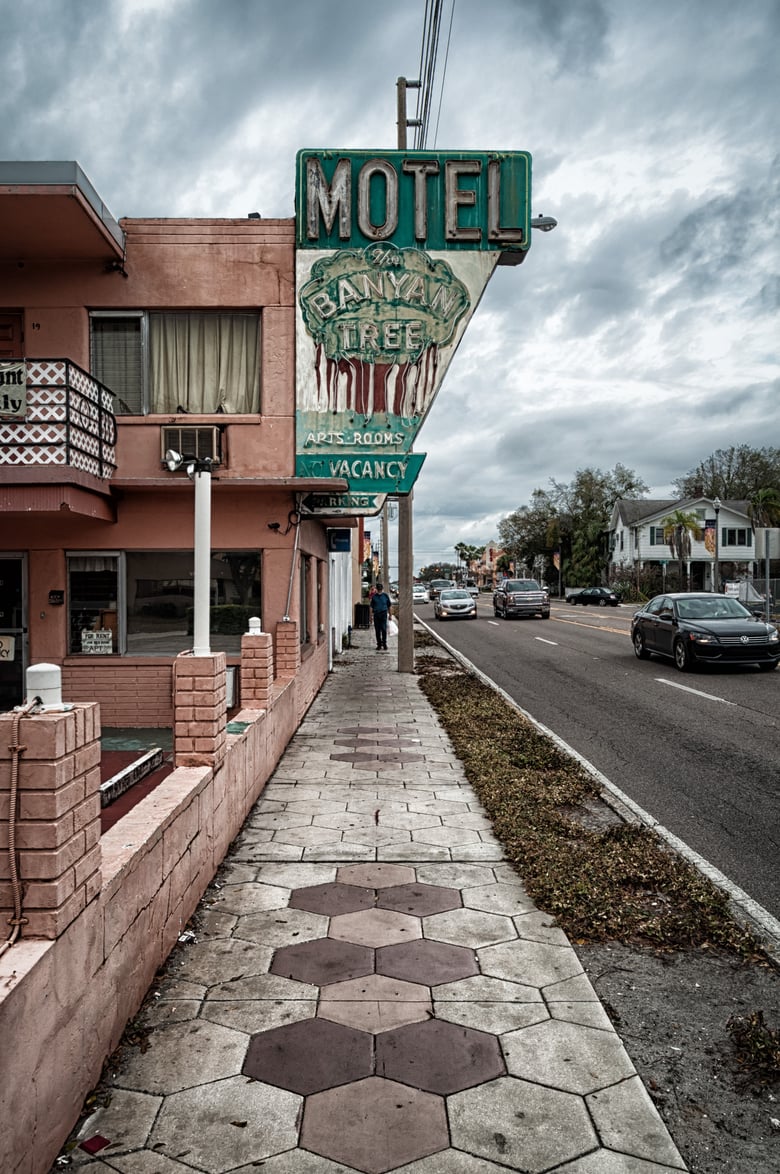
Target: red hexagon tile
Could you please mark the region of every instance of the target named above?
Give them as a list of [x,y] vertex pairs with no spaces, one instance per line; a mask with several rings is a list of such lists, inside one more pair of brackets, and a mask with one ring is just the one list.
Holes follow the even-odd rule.
[[315,1093],[367,1077],[374,1072],[373,1037],[368,1033],[323,1019],[308,1019],[262,1032],[252,1037],[241,1072],[253,1079],[303,1095]]
[[300,1143],[303,1148],[367,1174],[381,1174],[438,1152],[450,1146],[443,1098],[384,1079],[372,1077],[358,1082],[309,1097],[305,1104]]
[[367,975],[374,971],[374,951],[364,946],[327,939],[318,939],[313,941],[280,948],[275,952],[270,968],[271,973],[302,982],[321,986]]
[[290,907],[328,916],[333,916],[373,908],[375,903],[374,888],[332,882],[293,890],[289,902]]
[[390,909],[418,917],[426,916],[460,908],[461,904],[460,893],[455,889],[419,883],[394,886],[383,889],[378,895],[376,903],[378,908]]
[[497,1037],[459,1024],[429,1020],[427,1022],[384,1032],[376,1037],[376,1074],[426,1091],[448,1095],[504,1075],[506,1069]]
[[376,951],[376,973],[433,986],[452,982],[478,974],[479,968],[474,951],[460,946],[424,940],[382,947]]

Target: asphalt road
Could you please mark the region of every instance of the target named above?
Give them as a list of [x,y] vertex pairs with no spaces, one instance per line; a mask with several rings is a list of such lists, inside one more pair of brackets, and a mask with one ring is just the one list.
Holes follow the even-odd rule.
[[632,799],[780,920],[780,671],[766,674],[751,666],[723,667],[682,674],[667,659],[636,660],[628,632],[634,607],[586,608],[553,602],[551,619],[495,619],[489,596],[480,596],[478,620],[435,621],[432,604],[415,605],[415,613],[513,698],[524,709],[580,753]]

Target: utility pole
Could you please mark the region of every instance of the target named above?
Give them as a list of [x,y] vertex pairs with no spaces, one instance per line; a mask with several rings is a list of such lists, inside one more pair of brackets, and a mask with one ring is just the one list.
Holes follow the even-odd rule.
[[[398,671],[412,673],[414,668],[413,603],[412,599],[413,579],[413,490],[399,497],[398,530],[398,559],[399,569],[398,618],[399,629],[398,646]],[[400,76],[397,80],[397,145],[399,150],[407,149],[407,126],[419,124],[407,121],[406,88],[420,88],[420,81],[411,82]]]

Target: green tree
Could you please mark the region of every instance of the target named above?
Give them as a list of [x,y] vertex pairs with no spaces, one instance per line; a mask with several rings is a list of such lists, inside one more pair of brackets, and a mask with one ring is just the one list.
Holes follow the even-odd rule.
[[418,576],[422,581],[427,582],[439,578],[450,579],[454,578],[456,568],[454,564],[441,562],[428,565],[421,568]]
[[675,490],[680,498],[704,496],[726,500],[750,500],[763,488],[774,488],[780,492],[780,448],[768,447],[756,449],[745,444],[717,450],[685,475],[672,482]]
[[[662,519],[661,524],[663,528],[664,539],[668,543],[672,556],[678,560],[680,582],[683,578],[683,564],[685,560],[689,559],[691,551],[691,536],[699,542],[703,537],[703,532],[696,514],[678,510]],[[690,572],[688,568],[688,581],[690,578]],[[690,580],[687,587],[690,589]]]
[[533,492],[531,505],[521,507],[500,521],[498,528],[499,541],[507,559],[514,562],[516,573],[520,573],[522,567],[528,569],[533,567],[538,556],[547,556],[554,548],[554,542],[557,535],[557,508],[550,494],[539,488]]
[[613,470],[605,472],[599,469],[590,467],[576,471],[574,480],[568,485],[552,482],[555,490],[560,533],[559,546],[562,556],[563,576],[568,582],[583,585],[600,583],[605,576],[609,562],[607,529],[615,501],[626,498],[639,498],[648,492],[647,484],[632,470],[617,462]]

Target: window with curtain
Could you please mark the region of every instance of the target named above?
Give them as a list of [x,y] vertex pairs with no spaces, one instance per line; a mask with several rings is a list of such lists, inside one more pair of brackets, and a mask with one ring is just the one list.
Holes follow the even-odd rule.
[[[91,318],[91,372],[117,395],[117,413],[196,413],[255,414],[260,412],[260,326],[258,313],[205,313],[185,312],[137,314],[129,315],[93,314]],[[148,337],[148,366],[146,358]]]
[[150,365],[153,411],[174,413],[181,410],[194,413],[259,413],[258,319],[256,315],[212,314],[155,314],[150,315]]

